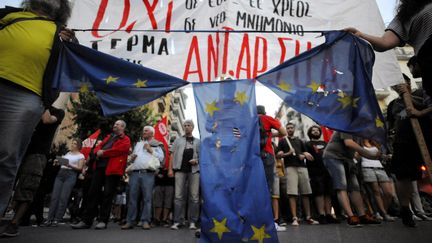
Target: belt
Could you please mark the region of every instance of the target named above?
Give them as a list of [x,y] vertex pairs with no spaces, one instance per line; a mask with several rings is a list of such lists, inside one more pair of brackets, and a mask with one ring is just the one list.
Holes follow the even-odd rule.
[[361,167],[364,169],[369,169],[382,170],[386,170],[382,167]]
[[132,172],[139,173],[155,173],[155,171],[154,170],[146,169],[141,169],[137,170],[132,170]]

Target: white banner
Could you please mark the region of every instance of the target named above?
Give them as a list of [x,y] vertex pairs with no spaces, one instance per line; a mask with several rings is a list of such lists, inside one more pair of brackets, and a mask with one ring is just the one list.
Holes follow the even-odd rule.
[[[384,25],[375,0],[202,0],[75,0],[73,13],[68,27],[88,31],[77,31],[77,36],[81,44],[141,65],[161,71],[192,82],[214,80],[218,77],[227,76],[237,79],[252,78],[271,69],[288,59],[323,42],[323,38],[318,38],[320,33],[307,33],[310,31],[335,30],[350,26],[356,27],[367,33],[380,35],[384,30]],[[376,88],[388,87],[401,81],[401,72],[393,52],[377,54],[373,81]],[[218,32],[206,32],[206,30],[248,30],[253,32]],[[163,32],[153,32],[158,29]]]

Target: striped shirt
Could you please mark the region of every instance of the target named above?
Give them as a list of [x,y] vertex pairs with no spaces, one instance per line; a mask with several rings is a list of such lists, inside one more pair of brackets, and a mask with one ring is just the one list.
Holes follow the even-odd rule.
[[407,43],[411,45],[414,49],[417,56],[421,48],[426,41],[432,34],[432,3],[425,6],[420,12],[413,16],[410,20],[405,23],[401,23],[397,17],[394,18],[389,25],[386,30],[390,30],[394,32],[399,38],[401,42],[399,46],[403,46]]

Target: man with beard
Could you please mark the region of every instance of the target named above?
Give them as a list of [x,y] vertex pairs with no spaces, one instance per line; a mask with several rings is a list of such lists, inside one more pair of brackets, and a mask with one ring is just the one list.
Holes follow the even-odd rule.
[[332,203],[331,205],[332,183],[331,178],[326,168],[323,163],[322,155],[327,144],[325,141],[321,140],[321,136],[322,132],[320,127],[316,125],[312,125],[308,130],[307,134],[310,139],[311,140],[305,143],[306,151],[310,153],[313,156],[314,160],[307,160],[307,166],[312,190],[312,194],[314,198],[316,207],[319,214],[318,220],[320,224],[335,223],[340,223],[331,215],[331,211]]

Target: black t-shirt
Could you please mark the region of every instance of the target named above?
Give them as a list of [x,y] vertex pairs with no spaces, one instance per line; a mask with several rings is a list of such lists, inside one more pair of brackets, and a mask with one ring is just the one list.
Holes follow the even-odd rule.
[[158,173],[155,178],[155,185],[158,186],[174,186],[175,180],[175,178],[173,177],[168,177],[168,170],[164,169],[160,169]]
[[187,173],[192,172],[192,166],[189,162],[193,157],[193,152],[194,154],[193,148],[194,138],[192,137],[186,137],[186,145],[183,154],[182,162],[181,166],[180,171],[183,172]]
[[45,124],[41,121],[39,122],[34,131],[29,145],[26,152],[26,155],[33,154],[43,154],[48,157],[51,147],[52,141],[56,132],[57,128],[61,123],[65,115],[64,111],[60,109],[54,108],[50,108],[50,113],[57,118],[56,122],[52,124]]
[[314,161],[307,161],[307,166],[310,177],[315,176],[323,175],[327,173],[328,173],[326,168],[323,163],[323,159],[322,158],[324,150],[327,144],[325,141],[319,140],[321,141],[309,141],[305,143],[306,151],[310,153],[314,158]]
[[[284,158],[284,163],[285,167],[291,166],[298,167],[306,167],[306,166],[305,162],[299,159],[299,155],[306,151],[303,141],[296,137],[292,137],[294,138],[289,138],[294,150],[296,154],[295,156],[292,154],[282,158]],[[286,153],[290,151],[290,147],[287,142],[285,137],[279,141],[278,150],[283,152]]]

